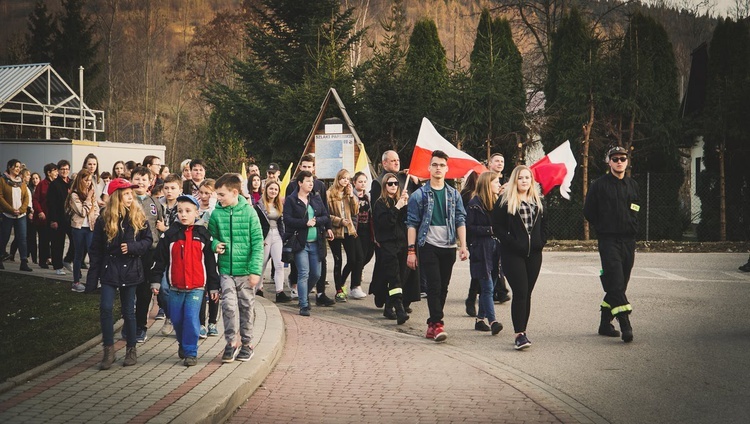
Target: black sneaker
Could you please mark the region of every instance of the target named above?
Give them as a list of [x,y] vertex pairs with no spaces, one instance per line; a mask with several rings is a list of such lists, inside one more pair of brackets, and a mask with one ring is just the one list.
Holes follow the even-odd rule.
[[255,294],[260,297],[264,297],[264,294],[263,290],[257,290]]
[[250,360],[254,354],[254,352],[253,348],[249,345],[243,345],[240,349],[239,353],[236,357],[236,360],[244,362],[246,362]]
[[183,349],[182,346],[179,346],[178,349],[178,357],[181,359],[185,359],[186,357]]
[[496,321],[490,324],[492,335],[496,335],[503,329],[503,325],[498,321]]
[[316,306],[324,306],[329,307],[335,305],[336,302],[328,297],[325,293],[323,293],[316,297]]
[[750,261],[747,262],[747,263],[743,265],[738,268],[741,271],[746,272],[750,272]]
[[38,266],[42,269],[50,269],[50,267],[47,263],[38,264],[40,265]]
[[480,331],[486,332],[487,331],[491,331],[491,329],[488,325],[484,320],[477,320],[475,323],[475,330]]
[[195,357],[186,357],[183,362],[184,366],[188,367],[197,365],[197,358]]
[[521,350],[527,348],[531,346],[531,342],[530,341],[525,334],[526,333],[522,333],[517,336],[515,340],[515,344],[514,348],[517,350]]
[[466,312],[467,315],[471,317],[475,317],[477,316],[476,305],[476,298],[472,298],[472,296],[471,296],[465,300]]
[[299,315],[309,317],[310,315],[310,307],[308,306],[309,307],[304,307],[300,308],[299,313]]
[[292,301],[291,297],[287,296],[284,291],[277,293],[276,294],[276,303],[287,303]]
[[229,363],[233,362],[239,353],[240,349],[239,347],[235,347],[230,344],[227,344],[225,348],[224,352],[222,356],[222,362],[225,363]]

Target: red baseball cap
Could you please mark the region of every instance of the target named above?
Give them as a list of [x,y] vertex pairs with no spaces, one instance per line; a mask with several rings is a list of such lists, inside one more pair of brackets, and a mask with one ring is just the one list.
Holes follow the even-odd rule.
[[139,187],[133,184],[129,181],[125,179],[121,178],[117,178],[110,181],[107,190],[107,194],[111,196],[116,190]]

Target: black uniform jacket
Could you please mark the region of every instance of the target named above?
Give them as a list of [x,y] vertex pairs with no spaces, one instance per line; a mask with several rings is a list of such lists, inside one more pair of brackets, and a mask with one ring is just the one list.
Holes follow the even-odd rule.
[[593,182],[587,194],[584,206],[584,216],[594,227],[599,236],[607,236],[634,237],[638,228],[638,212],[640,208],[638,183],[626,175],[622,180],[608,173]]

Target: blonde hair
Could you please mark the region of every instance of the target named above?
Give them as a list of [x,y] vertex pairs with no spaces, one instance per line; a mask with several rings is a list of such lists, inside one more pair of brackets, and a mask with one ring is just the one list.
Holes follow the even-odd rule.
[[478,197],[484,208],[488,211],[492,211],[498,198],[498,195],[492,192],[492,181],[498,178],[498,174],[492,171],[486,171],[479,175],[473,195]]
[[503,194],[501,204],[508,204],[508,213],[512,215],[516,215],[521,203],[521,199],[518,190],[518,177],[520,173],[525,170],[529,172],[531,179],[531,184],[527,194],[528,203],[532,203],[536,205],[540,213],[543,209],[541,198],[537,184],[534,178],[533,173],[529,167],[524,165],[516,166],[509,177],[508,185]]
[[[281,214],[283,214],[283,204],[281,201],[281,195],[280,184],[276,181],[270,181],[266,183],[265,188],[261,197],[263,203],[267,211],[271,205]],[[268,189],[271,185],[275,185],[279,188],[279,192],[275,199],[272,202],[268,197]]]
[[140,231],[146,227],[146,218],[144,213],[140,207],[136,204],[135,198],[130,208],[126,208],[122,201],[122,194],[125,189],[119,189],[110,195],[106,206],[102,215],[106,235],[108,242],[111,242],[117,235],[121,228],[120,220],[126,217],[129,219],[131,225],[136,233]]
[[381,194],[380,198],[385,201],[386,205],[390,207],[388,200],[391,199],[395,200],[400,198],[401,194],[401,189],[399,185],[396,192],[395,197],[391,197],[387,192],[386,188],[386,184],[390,178],[394,178],[397,182],[399,181],[397,175],[393,173],[386,173],[381,180]]
[[339,200],[343,198],[344,187],[340,185],[339,181],[343,176],[351,173],[345,169],[341,169],[336,175],[335,180],[331,186],[328,191],[333,199]]

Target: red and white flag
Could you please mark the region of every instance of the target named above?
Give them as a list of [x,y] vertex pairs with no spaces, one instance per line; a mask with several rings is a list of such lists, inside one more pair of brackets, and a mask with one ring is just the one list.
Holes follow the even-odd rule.
[[570,199],[570,188],[577,164],[574,156],[571,150],[569,141],[566,141],[534,164],[530,166],[535,179],[542,187],[545,196],[555,187],[559,185],[561,195],[568,200]]
[[488,169],[477,160],[466,153],[458,149],[439,134],[427,118],[423,118],[416,144],[409,168],[409,174],[424,179],[430,178],[429,168],[432,152],[436,150],[440,150],[444,152],[449,156],[448,163],[448,169],[445,179],[455,179],[463,177],[468,171],[473,170],[479,174]]

